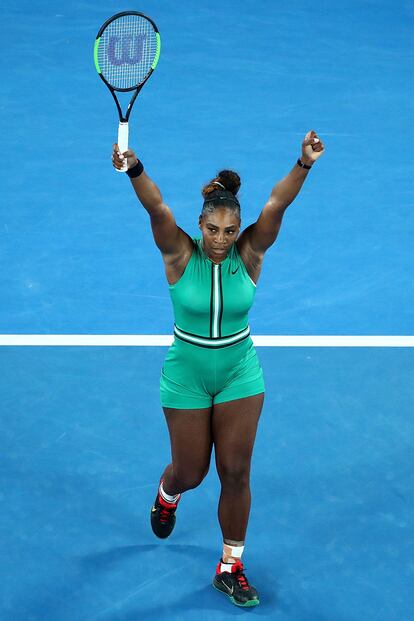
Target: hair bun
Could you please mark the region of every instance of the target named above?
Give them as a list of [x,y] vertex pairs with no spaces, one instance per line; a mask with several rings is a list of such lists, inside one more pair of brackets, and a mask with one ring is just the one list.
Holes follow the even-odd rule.
[[217,175],[217,176],[208,183],[202,188],[202,196],[205,198],[212,192],[220,189],[220,186],[223,186],[225,190],[229,191],[236,196],[236,195],[240,188],[241,182],[239,175],[235,172],[230,170],[221,170]]
[[230,170],[223,170],[218,173],[217,177],[217,181],[223,185],[224,185],[225,189],[231,192],[235,195],[237,194],[240,188],[241,182],[239,175],[235,172]]

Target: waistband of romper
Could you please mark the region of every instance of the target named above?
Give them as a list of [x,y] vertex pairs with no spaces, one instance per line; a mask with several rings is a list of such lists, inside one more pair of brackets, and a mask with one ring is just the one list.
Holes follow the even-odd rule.
[[234,334],[223,337],[212,337],[210,338],[197,335],[187,332],[174,325],[174,336],[181,340],[196,346],[214,349],[223,348],[233,345],[242,341],[249,337],[250,333],[250,327],[248,326],[244,329]]

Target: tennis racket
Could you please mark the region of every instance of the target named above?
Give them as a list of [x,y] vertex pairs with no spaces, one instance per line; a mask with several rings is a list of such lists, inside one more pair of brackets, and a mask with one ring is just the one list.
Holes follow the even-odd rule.
[[[119,116],[118,143],[121,154],[128,149],[128,121],[134,103],[140,91],[155,69],[159,60],[161,43],[157,27],[153,20],[139,12],[129,11],[116,14],[104,23],[97,34],[94,49],[94,56],[95,66],[99,75],[110,91],[115,101]],[[116,92],[134,91],[124,115],[117,97]],[[124,166],[119,172],[125,172],[127,168],[127,163],[125,159]]]

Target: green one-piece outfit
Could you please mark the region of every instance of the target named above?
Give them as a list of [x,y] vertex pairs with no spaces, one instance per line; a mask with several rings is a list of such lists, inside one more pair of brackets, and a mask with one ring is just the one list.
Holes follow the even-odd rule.
[[175,318],[174,341],[167,354],[162,371],[160,384],[161,402],[164,407],[183,409],[208,408],[215,404],[251,396],[264,392],[263,372],[250,336],[248,313],[254,301],[256,286],[250,277],[234,243],[225,259],[219,264],[213,263],[203,251],[201,239],[193,239],[193,252],[183,274],[177,283],[169,286]]

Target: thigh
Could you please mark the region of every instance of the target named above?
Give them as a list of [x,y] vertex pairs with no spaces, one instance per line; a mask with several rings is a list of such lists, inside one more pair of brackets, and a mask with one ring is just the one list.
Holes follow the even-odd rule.
[[208,375],[209,352],[201,348],[178,341],[174,341],[168,352],[162,369],[160,381],[160,389],[161,403],[164,408],[170,410],[187,410],[196,411],[211,408],[213,399],[206,389],[205,377],[206,371]]
[[172,458],[174,467],[180,470],[188,470],[201,472],[207,471],[209,466],[212,448],[212,443],[211,420],[212,408],[188,409],[178,409],[163,407],[170,435]]
[[[228,402],[239,401],[248,397],[255,396],[262,394],[265,389],[263,371],[256,351],[250,339],[222,353],[223,358],[230,370],[223,374],[223,377],[227,376],[222,385],[214,397],[214,405]],[[249,408],[256,408],[253,402],[249,402]]]
[[215,449],[217,466],[231,464],[235,467],[250,463],[258,424],[264,400],[264,393],[231,401],[215,404],[212,416],[212,437]]

